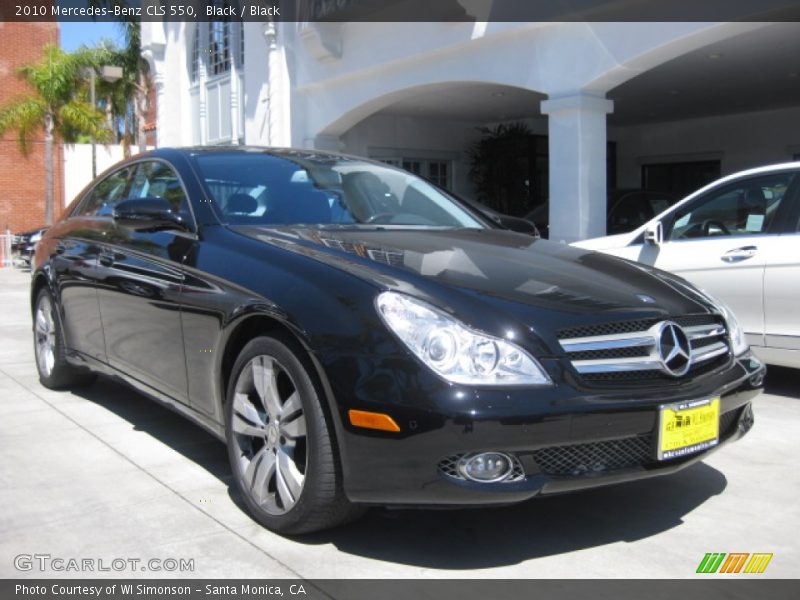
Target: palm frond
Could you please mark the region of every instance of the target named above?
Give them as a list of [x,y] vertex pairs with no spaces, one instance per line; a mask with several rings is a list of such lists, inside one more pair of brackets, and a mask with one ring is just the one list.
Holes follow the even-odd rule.
[[101,142],[111,141],[111,133],[106,126],[104,114],[96,108],[81,100],[76,99],[59,108],[57,115],[57,120],[62,137],[66,143],[73,143],[79,140],[82,136],[87,135]]
[[19,146],[22,153],[27,154],[30,142],[36,132],[44,127],[44,121],[48,106],[38,98],[34,97],[20,97],[0,108],[0,136],[12,131],[16,131]]

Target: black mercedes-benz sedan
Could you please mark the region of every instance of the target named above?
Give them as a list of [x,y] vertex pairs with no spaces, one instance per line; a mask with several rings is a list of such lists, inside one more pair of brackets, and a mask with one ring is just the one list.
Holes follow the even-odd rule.
[[160,149],[117,164],[89,185],[45,234],[36,249],[31,294],[36,362],[42,384],[53,389],[90,383],[97,373],[117,377],[203,426],[226,442],[236,487],[255,518],[269,528],[289,535],[317,530],[352,520],[367,506],[472,506],[513,503],[544,494],[564,492],[672,473],[703,458],[710,451],[745,434],[753,423],[752,401],[762,390],[765,368],[750,352],[734,316],[726,307],[679,278],[642,265],[504,230],[473,208],[408,172],[365,159],[315,151],[245,148]]

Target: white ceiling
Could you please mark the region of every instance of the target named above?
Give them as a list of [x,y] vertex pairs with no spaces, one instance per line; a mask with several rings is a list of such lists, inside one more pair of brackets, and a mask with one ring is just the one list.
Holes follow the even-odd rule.
[[778,23],[710,45],[677,58],[651,70],[617,87],[607,95],[615,101],[615,114],[609,117],[610,123],[619,125],[699,117],[720,114],[746,112],[800,105],[800,23]]
[[[609,123],[619,126],[779,108],[800,105],[800,23],[778,23],[710,45],[677,58],[634,78],[610,91],[607,96],[615,101],[614,113],[609,116]],[[383,110],[381,114],[387,114],[480,122],[492,122],[540,116],[539,103],[546,96],[527,90],[504,86],[470,83],[446,85],[403,100]]]
[[482,122],[524,118],[531,116],[538,116],[540,100],[546,99],[545,95],[520,88],[505,86],[476,83],[462,83],[448,85],[401,101],[383,110],[383,114],[389,114],[407,116],[421,116],[433,118]]

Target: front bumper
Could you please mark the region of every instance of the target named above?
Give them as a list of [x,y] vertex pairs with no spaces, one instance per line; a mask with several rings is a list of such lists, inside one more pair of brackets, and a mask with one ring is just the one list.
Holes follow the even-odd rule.
[[[550,390],[478,391],[450,387],[446,399],[438,398],[439,410],[377,400],[349,405],[341,413],[341,444],[346,493],[352,502],[395,506],[494,505],[523,501],[538,495],[568,492],[673,473],[705,458],[711,452],[743,436],[753,424],[752,401],[762,391],[765,366],[747,354],[723,369],[681,390],[629,389],[626,394],[592,391],[561,383]],[[656,460],[658,405],[720,395],[720,434],[718,446],[687,456],[664,461]],[[459,478],[451,467],[461,455],[484,451],[501,451],[518,459],[522,472],[515,482],[478,483]],[[401,433],[376,432],[350,427],[344,419],[348,407],[389,413],[400,425]],[[453,410],[454,399],[460,395],[464,406]]]

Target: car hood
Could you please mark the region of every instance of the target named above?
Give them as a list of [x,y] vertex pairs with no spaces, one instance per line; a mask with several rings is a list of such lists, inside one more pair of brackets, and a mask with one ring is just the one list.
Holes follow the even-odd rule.
[[506,305],[534,306],[561,314],[565,312],[595,316],[599,313],[610,313],[617,318],[628,318],[620,314],[635,311],[637,316],[665,314],[677,315],[710,311],[711,306],[683,280],[641,264],[508,231],[463,229],[451,230],[368,228],[283,227],[277,228],[234,226],[233,230],[250,237],[312,258],[371,281],[380,287],[413,291],[415,287],[428,295],[439,296],[447,290],[466,292],[484,301],[502,302]]

